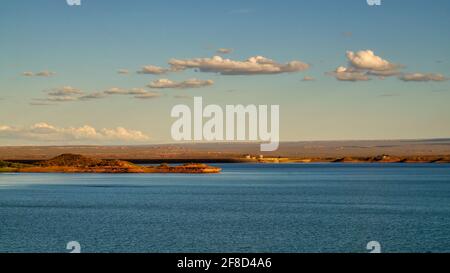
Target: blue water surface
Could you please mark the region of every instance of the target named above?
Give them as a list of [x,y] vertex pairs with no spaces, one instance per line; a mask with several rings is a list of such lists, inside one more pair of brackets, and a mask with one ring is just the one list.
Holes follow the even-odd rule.
[[83,252],[368,252],[365,247],[369,241],[379,241],[383,252],[450,252],[450,165],[425,164],[216,164],[223,168],[223,173],[215,175],[168,174],[0,174],[0,252],[68,252],[65,245],[70,241],[79,241]]

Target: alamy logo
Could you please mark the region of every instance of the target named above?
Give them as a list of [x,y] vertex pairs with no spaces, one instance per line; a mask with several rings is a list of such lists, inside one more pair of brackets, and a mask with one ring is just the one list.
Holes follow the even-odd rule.
[[70,254],[71,253],[81,253],[81,246],[79,242],[75,241],[71,241],[67,243],[66,248],[67,250],[71,250]]
[[66,0],[66,3],[70,6],[80,6],[81,4],[81,0]]
[[[195,97],[193,114],[190,107],[186,105],[178,105],[174,106],[171,112],[171,117],[178,118],[173,124],[171,130],[172,138],[177,141],[203,141],[259,141],[263,142],[260,147],[260,151],[274,151],[278,149],[279,143],[279,105],[270,105],[270,131],[268,117],[269,113],[269,109],[268,105],[249,105],[245,106],[241,105],[226,105],[225,110],[225,116],[223,109],[217,105],[208,105],[203,108],[203,102],[202,97]],[[204,118],[208,120],[203,124]],[[224,117],[225,119],[225,128],[224,125]]]
[[370,253],[373,253],[378,254],[382,252],[381,248],[381,244],[377,241],[372,241],[367,244],[366,249],[370,251]]

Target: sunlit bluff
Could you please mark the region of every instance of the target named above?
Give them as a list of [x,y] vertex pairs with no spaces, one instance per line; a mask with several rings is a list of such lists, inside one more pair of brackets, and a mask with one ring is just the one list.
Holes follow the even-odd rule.
[[[172,138],[177,141],[257,141],[265,142],[260,145],[260,151],[276,151],[279,146],[279,105],[270,105],[270,122],[269,120],[268,105],[249,105],[245,106],[241,105],[226,105],[224,112],[221,106],[212,104],[203,107],[202,97],[195,97],[193,114],[189,106],[181,104],[173,107],[171,113],[171,117],[178,118],[173,124],[171,130]],[[203,119],[208,119],[205,123]]]

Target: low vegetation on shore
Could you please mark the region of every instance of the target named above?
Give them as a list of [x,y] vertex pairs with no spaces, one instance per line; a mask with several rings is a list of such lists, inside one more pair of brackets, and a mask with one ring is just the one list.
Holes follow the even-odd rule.
[[219,173],[222,169],[202,164],[187,164],[176,166],[171,166],[164,164],[157,166],[150,166],[148,167],[136,165],[127,161],[117,160],[107,160],[91,158],[75,154],[64,154],[48,160],[40,161],[33,164],[24,164],[1,161],[0,168],[0,172],[38,173]]
[[18,163],[2,161],[0,159],[0,172],[11,172],[16,170],[16,169],[29,167],[33,165]]

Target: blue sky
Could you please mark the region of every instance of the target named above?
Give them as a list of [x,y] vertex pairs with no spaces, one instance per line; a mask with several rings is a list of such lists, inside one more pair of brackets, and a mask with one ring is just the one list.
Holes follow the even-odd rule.
[[[192,104],[192,99],[179,97],[202,96],[206,104],[280,104],[281,140],[382,139],[437,138],[450,136],[449,83],[446,78],[450,76],[450,61],[448,49],[450,42],[450,2],[445,0],[384,1],[380,7],[369,7],[365,0],[265,1],[120,1],[82,0],[81,7],[69,7],[64,0],[16,1],[2,1],[0,13],[0,145],[99,143],[170,142],[171,108],[177,104]],[[232,52],[222,57],[241,62],[253,56],[263,56],[281,64],[296,61],[309,64],[309,69],[290,73],[251,75],[223,75],[190,69],[162,74],[136,74],[146,64],[168,69],[170,59],[213,58],[219,48],[230,48]],[[396,74],[382,79],[372,75],[369,80],[343,81],[333,72],[339,65],[366,74],[372,72],[350,64],[346,51],[356,52],[370,50],[378,57],[396,66]],[[106,96],[99,99],[57,102],[48,100],[50,93],[69,86],[85,95],[102,92],[112,88],[127,90],[139,88],[160,96],[152,99],[139,99],[129,95]],[[189,89],[168,88],[155,90],[145,86],[161,78],[181,82],[192,78],[215,81],[213,85]],[[78,140],[69,136],[86,125],[97,130],[99,135]],[[55,133],[48,140],[30,133],[36,123]],[[117,127],[126,128],[125,137],[118,137]],[[55,72],[48,76],[35,76],[42,71]],[[127,69],[129,74],[117,74],[118,69]],[[312,77],[315,81],[302,81],[305,76]],[[32,72],[34,76],[24,76],[24,72]],[[148,137],[140,138],[137,131]],[[130,142],[125,138],[130,132]]]

